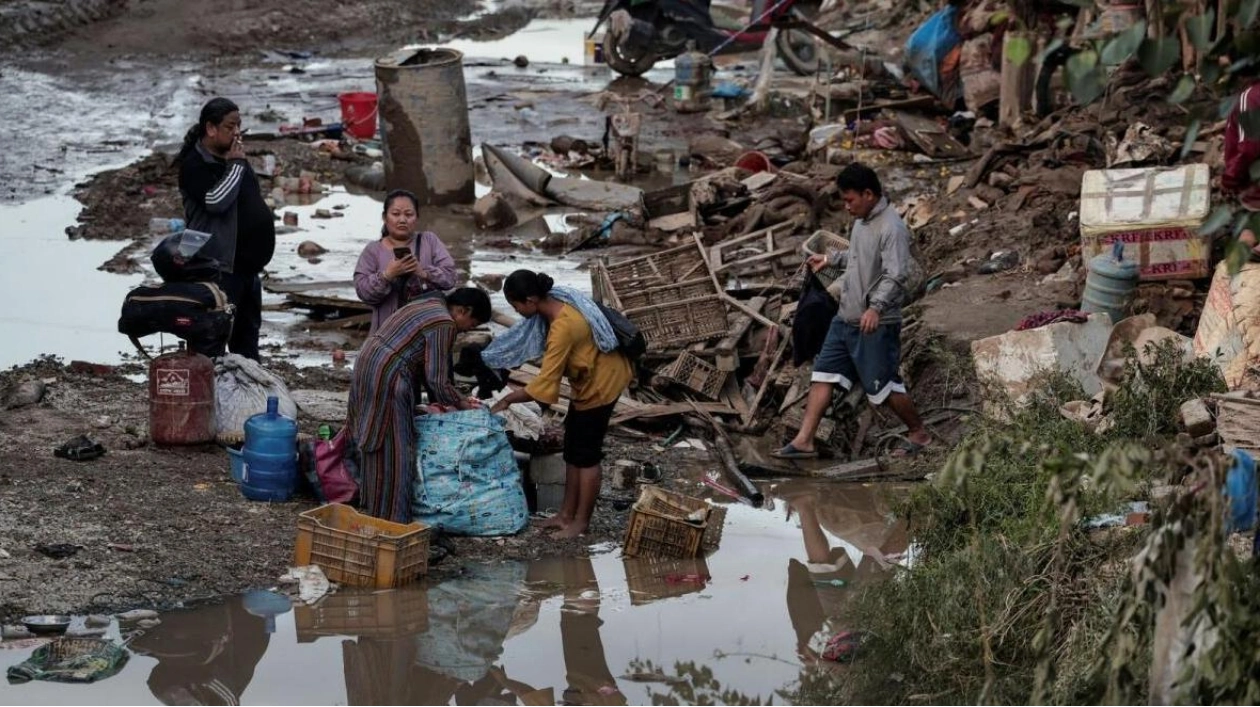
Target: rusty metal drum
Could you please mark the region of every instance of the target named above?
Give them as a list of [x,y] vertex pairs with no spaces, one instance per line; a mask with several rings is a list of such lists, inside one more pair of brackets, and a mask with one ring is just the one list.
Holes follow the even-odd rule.
[[213,441],[216,433],[214,364],[209,357],[186,350],[182,341],[179,350],[153,358],[149,370],[150,437],[157,446],[175,446],[201,444]]

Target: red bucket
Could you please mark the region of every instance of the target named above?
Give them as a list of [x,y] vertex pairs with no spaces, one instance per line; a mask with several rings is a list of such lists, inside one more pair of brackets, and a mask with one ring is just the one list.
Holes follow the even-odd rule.
[[745,153],[739,157],[734,166],[754,173],[763,172],[772,172],[776,171],[775,167],[764,153],[757,151],[751,151]]
[[350,92],[339,94],[338,98],[340,104],[343,126],[346,132],[359,139],[370,139],[375,136],[377,127],[377,94],[368,92]]

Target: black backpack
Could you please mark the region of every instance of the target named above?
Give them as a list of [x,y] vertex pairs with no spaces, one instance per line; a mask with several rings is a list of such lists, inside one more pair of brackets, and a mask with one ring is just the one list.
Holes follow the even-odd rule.
[[133,290],[125,297],[118,325],[119,332],[130,337],[139,350],[144,351],[137,339],[159,332],[171,334],[186,341],[190,350],[212,357],[223,356],[231,332],[234,308],[224,293],[217,285],[207,282],[168,282],[153,287],[141,286]]
[[646,339],[638,327],[622,313],[601,303],[596,304],[609,322],[613,329],[618,342],[618,350],[632,362],[636,362],[646,353],[647,347]]

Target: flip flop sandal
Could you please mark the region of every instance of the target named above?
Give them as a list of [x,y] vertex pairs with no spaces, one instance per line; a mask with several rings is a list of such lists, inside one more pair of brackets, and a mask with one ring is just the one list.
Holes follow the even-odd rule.
[[104,446],[83,435],[66,442],[53,450],[55,457],[78,461],[86,461],[98,458],[106,452]]
[[897,438],[898,442],[891,447],[886,456],[893,458],[910,458],[922,452],[926,447],[926,445],[915,443],[907,438],[898,436]]
[[807,451],[798,449],[793,444],[789,443],[782,448],[770,454],[773,458],[794,460],[792,459],[814,459],[818,457],[817,450]]

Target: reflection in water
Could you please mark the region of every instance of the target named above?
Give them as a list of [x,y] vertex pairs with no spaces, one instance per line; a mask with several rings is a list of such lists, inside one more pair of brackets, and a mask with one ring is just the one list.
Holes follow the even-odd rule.
[[655,682],[669,685],[666,691],[649,690],[652,705],[757,705],[770,704],[770,700],[764,701],[758,696],[750,696],[722,685],[709,666],[690,661],[675,662],[673,675],[667,675],[662,668],[649,660],[633,660],[630,665],[633,677],[642,682]]
[[826,654],[829,641],[845,630],[841,623],[843,608],[852,586],[882,576],[888,567],[887,556],[905,549],[907,541],[904,524],[893,517],[878,496],[869,492],[855,493],[855,487],[792,481],[775,489],[775,494],[785,501],[789,518],[794,514],[798,517],[804,545],[804,560],[791,558],[788,565],[787,598],[788,611],[796,637],[797,655],[805,666],[818,663]]
[[556,688],[541,689],[511,678],[499,663],[505,640],[531,629],[538,621],[540,603],[553,597],[564,597],[559,619],[567,684],[560,690],[564,702],[579,704],[626,705],[607,664],[600,635],[600,591],[590,559],[553,558],[532,562],[471,566],[459,577],[431,586],[368,593],[344,592],[329,596],[314,607],[299,607],[295,615],[299,642],[309,642],[326,635],[356,636],[341,643],[348,702],[352,704],[532,704],[554,704]]
[[726,547],[709,557],[685,560],[625,559],[609,554],[587,559],[549,558],[527,563],[469,564],[450,580],[383,591],[340,590],[310,607],[293,607],[266,592],[196,610],[169,614],[155,630],[134,640],[131,648],[157,662],[146,677],[147,662],[134,662],[106,688],[135,689],[145,678],[150,692],[167,704],[233,704],[246,701],[346,702],[350,704],[550,704],[705,703],[750,704],[791,699],[790,687],[839,666],[826,656],[828,641],[844,630],[844,607],[856,585],[881,576],[890,556],[906,547],[905,530],[889,513],[880,491],[848,485],[791,482],[772,490],[780,512],[731,507]]
[[219,605],[167,614],[158,628],[134,639],[130,645],[135,653],[156,658],[158,663],[149,675],[148,686],[153,695],[167,705],[236,705],[254,676],[255,668],[266,651],[270,641],[266,618],[252,614],[246,609],[243,598],[236,598]]
[[[531,562],[529,576],[531,587],[539,588],[532,592],[531,601],[540,601],[560,592],[564,598],[560,620],[560,628],[567,683],[562,695],[564,701],[571,704],[616,705],[627,704],[608,667],[600,632],[603,623],[599,617],[601,593],[591,561],[587,558],[547,558]],[[557,587],[562,589],[549,591],[543,587]]]

